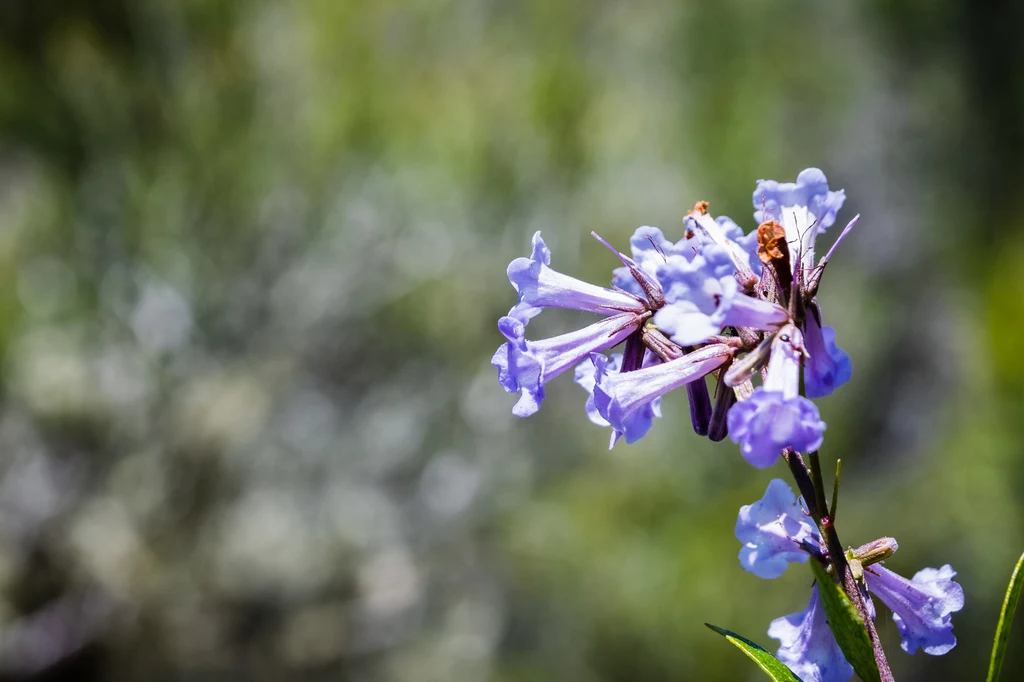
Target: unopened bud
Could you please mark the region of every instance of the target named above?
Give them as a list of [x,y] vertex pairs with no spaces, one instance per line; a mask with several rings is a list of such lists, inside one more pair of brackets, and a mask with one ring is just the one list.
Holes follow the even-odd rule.
[[730,364],[726,363],[719,374],[716,389],[713,409],[709,425],[708,435],[711,441],[716,442],[723,440],[728,434],[728,427],[727,416],[730,409],[737,401],[734,389],[726,384],[724,377]]
[[645,346],[658,356],[664,362],[669,362],[683,356],[685,352],[681,347],[673,342],[652,325],[648,323],[641,331],[641,338]]
[[898,543],[894,538],[888,537],[883,537],[848,552],[848,558],[858,560],[864,567],[888,559],[898,548]]
[[702,377],[686,384],[688,400],[690,408],[691,421],[695,434],[703,436],[708,435],[710,422],[712,417],[712,403],[705,378]]

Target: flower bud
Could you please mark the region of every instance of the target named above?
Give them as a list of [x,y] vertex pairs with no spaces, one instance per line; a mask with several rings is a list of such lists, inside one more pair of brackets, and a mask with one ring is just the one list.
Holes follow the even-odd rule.
[[848,558],[858,560],[864,567],[888,559],[898,548],[898,543],[894,538],[888,537],[883,537],[848,552]]

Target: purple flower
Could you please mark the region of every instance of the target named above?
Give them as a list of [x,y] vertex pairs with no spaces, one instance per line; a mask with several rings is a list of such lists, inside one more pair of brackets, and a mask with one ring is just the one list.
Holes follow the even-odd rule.
[[736,538],[745,545],[740,549],[739,560],[744,569],[762,578],[771,579],[779,577],[791,562],[805,563],[809,557],[807,546],[820,553],[820,535],[814,524],[809,521],[789,485],[779,478],[770,482],[762,499],[740,509],[735,529]]
[[780,646],[775,656],[784,663],[804,682],[847,682],[855,671],[846,660],[827,622],[825,611],[818,594],[818,587],[814,584],[807,610],[773,620],[768,630],[769,637],[779,640]]
[[805,366],[805,392],[808,398],[816,398],[828,396],[837,388],[849,380],[852,372],[852,363],[848,354],[836,345],[834,328],[820,325],[818,306],[812,306],[807,315],[804,328],[804,342],[809,356]]
[[756,233],[744,234],[742,228],[729,218],[724,216],[714,219],[705,212],[695,211],[686,217],[685,222],[688,228],[701,236],[703,244],[713,244],[724,250],[733,262],[736,273],[743,279],[748,277],[755,279],[760,276],[762,265],[758,258],[754,257],[758,249]]
[[932,655],[943,655],[956,646],[956,639],[952,631],[952,613],[960,610],[964,604],[964,594],[961,586],[951,579],[957,574],[948,564],[938,569],[926,568],[918,572],[911,581],[885,568],[880,563],[865,568],[865,579],[868,589],[877,596],[891,609],[902,639],[901,647],[911,655],[919,648]]
[[807,168],[798,175],[796,183],[782,183],[772,180],[759,180],[753,195],[753,204],[756,210],[754,216],[759,223],[774,219],[783,224],[794,270],[798,267],[797,254],[801,254],[800,263],[807,271],[813,266],[815,241],[818,234],[824,233],[834,222],[838,211],[846,200],[844,190],[829,191],[827,179],[822,171],[816,168]]
[[657,278],[663,288],[666,305],[655,314],[655,324],[679,345],[691,345],[705,341],[709,337],[718,333],[727,325],[749,327],[766,330],[775,330],[789,320],[788,312],[776,304],[748,296],[741,291],[736,278],[736,267],[726,248],[707,242],[692,258],[676,255],[669,256],[657,269]]
[[623,341],[643,324],[646,316],[633,313],[620,313],[606,318],[580,330],[538,341],[527,341],[524,336],[526,324],[510,315],[499,319],[498,327],[509,341],[499,347],[490,363],[497,367],[499,382],[507,392],[521,392],[521,398],[512,410],[515,415],[525,417],[537,412],[544,397],[544,384],[576,364],[591,353],[612,347]]
[[[674,243],[665,237],[658,227],[642,226],[636,229],[630,240],[631,252],[635,263],[639,270],[653,280],[657,280],[657,269],[670,256],[679,256],[691,260],[699,249],[700,243],[696,236],[686,237]],[[612,285],[640,297],[645,293],[627,266],[614,269]]]
[[733,405],[728,414],[729,436],[740,445],[741,453],[754,467],[766,468],[772,465],[787,446],[802,452],[817,450],[822,444],[825,425],[816,406],[810,401],[799,395],[800,361],[804,351],[802,335],[794,325],[787,325],[776,336],[773,342],[766,381],[763,386],[756,388],[750,398]]
[[756,276],[760,276],[762,265],[757,256],[759,247],[756,230],[746,233],[737,223],[727,216],[720,216],[715,219],[725,238],[739,246],[741,251],[746,254],[744,262],[748,264]]
[[[610,426],[609,422],[600,414],[595,403],[594,390],[596,385],[597,363],[589,357],[575,367],[575,381],[588,392],[586,411],[591,422],[600,426]],[[622,421],[628,435],[627,442],[634,442],[645,435],[653,425],[653,419],[661,417],[660,403],[662,398],[658,397],[633,412]],[[623,354],[615,353],[603,363],[607,372],[617,372],[621,370]],[[660,363],[659,358],[649,351],[644,354],[643,367],[653,366]],[[623,435],[623,431],[612,429],[609,445],[609,450],[615,443]]]
[[733,441],[739,443],[742,455],[755,467],[766,468],[775,463],[784,448],[791,447],[796,451],[807,452],[817,450],[823,442],[822,434],[826,426],[816,406],[805,398],[799,396],[789,399],[784,398],[781,393],[767,391],[759,386],[749,399],[736,404],[731,409],[728,416],[729,434]]
[[609,368],[607,358],[599,353],[591,356],[596,368],[595,377],[594,400],[599,413],[614,429],[623,433],[628,443],[633,443],[645,434],[631,428],[630,416],[667,392],[701,378],[723,364],[733,354],[733,349],[724,344],[712,344],[670,362],[647,367],[627,373],[616,373]]
[[[955,646],[956,639],[952,632],[951,614],[963,608],[964,598],[962,587],[952,579],[956,574],[948,564],[939,569],[927,568],[918,572],[910,581],[876,563],[864,569],[865,582],[869,591],[880,599],[891,609],[902,639],[902,648],[913,655],[919,647],[932,656],[945,654]],[[805,682],[847,682],[854,672],[846,661],[828,625],[818,593],[818,586],[814,584],[809,605],[805,611],[774,620],[768,630],[769,636],[780,641],[777,657]],[[872,600],[867,599],[870,615],[874,618],[875,612]]]
[[531,258],[516,258],[507,269],[508,278],[518,293],[518,303],[509,311],[509,316],[525,324],[545,308],[563,308],[587,311],[608,315],[624,312],[641,313],[646,309],[645,304],[633,295],[596,286],[558,272],[549,267],[551,255],[538,230],[534,235]]
[[[797,277],[800,268],[803,276],[797,279],[805,284],[808,298],[812,297],[820,281],[821,272],[836,246],[858,221],[856,216],[843,231],[818,268],[814,268],[814,252],[816,237],[834,224],[837,214],[845,200],[844,190],[830,191],[825,173],[815,168],[807,168],[799,174],[796,183],[781,183],[771,180],[759,180],[753,195],[756,221],[762,222],[774,219],[780,222],[785,230],[793,277]],[[803,331],[806,337],[810,361],[806,364],[805,387],[807,397],[824,397],[850,378],[851,364],[848,355],[835,345],[833,329],[823,326],[816,304],[811,301]]]

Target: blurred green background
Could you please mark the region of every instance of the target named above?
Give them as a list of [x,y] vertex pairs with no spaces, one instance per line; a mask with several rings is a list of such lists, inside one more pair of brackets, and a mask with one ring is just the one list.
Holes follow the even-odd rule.
[[[818,166],[849,196],[839,221],[864,216],[828,270],[819,300],[855,365],[853,382],[819,404],[829,426],[822,457],[845,462],[838,528],[848,545],[895,535],[901,550],[887,565],[902,574],[952,562],[968,597],[954,621],[960,645],[945,657],[906,656],[887,611],[878,624],[898,680],[981,680],[1009,571],[1024,545],[1024,220],[1019,209],[1024,179],[1024,10],[1015,2],[608,1],[106,0],[5,0],[0,15],[0,678],[16,680],[290,680],[568,682],[762,679],[754,665],[702,624],[714,622],[776,649],[764,633],[771,619],[805,608],[811,574],[798,568],[770,583],[740,570],[733,530],[738,506],[754,501],[783,469],[753,470],[730,443],[711,444],[692,435],[682,393],[665,399],[665,416],[642,443],[606,450],[607,433],[585,420],[582,392],[567,375],[552,383],[540,414],[518,421],[488,362],[501,339],[494,323],[516,300],[503,271],[541,228],[561,271],[606,285],[615,264],[590,230],[624,248],[635,226],[652,223],[677,236],[682,215],[700,198],[752,230],[751,192],[758,177],[792,180],[803,167]],[[1024,623],[1016,624],[1002,679],[1024,679]],[[530,326],[536,336],[570,330],[582,317],[547,313]]]

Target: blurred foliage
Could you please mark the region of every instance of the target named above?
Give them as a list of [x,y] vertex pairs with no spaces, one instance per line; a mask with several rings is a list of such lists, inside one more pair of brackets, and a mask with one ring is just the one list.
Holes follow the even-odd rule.
[[[710,620],[774,649],[764,632],[771,619],[804,608],[810,575],[795,569],[770,585],[740,570],[732,529],[737,508],[759,497],[771,475],[744,465],[732,444],[710,444],[690,434],[685,399],[668,397],[663,419],[642,443],[605,452],[606,434],[584,419],[582,392],[566,377],[554,382],[540,414],[516,421],[487,361],[500,340],[493,323],[514,301],[503,270],[542,228],[560,270],[605,283],[614,264],[588,233],[593,229],[620,246],[641,223],[677,230],[680,216],[700,198],[752,228],[750,194],[758,177],[792,179],[804,166],[819,165],[849,197],[841,217],[864,216],[830,266],[820,299],[856,367],[853,382],[820,405],[829,426],[824,457],[845,460],[840,530],[850,545],[892,534],[902,547],[888,565],[905,575],[949,561],[960,573],[968,604],[955,620],[959,646],[943,659],[904,655],[887,614],[878,623],[898,680],[970,679],[982,676],[1006,580],[1024,541],[1024,354],[1024,232],[1015,202],[1024,177],[1024,46],[1016,37],[1023,9],[1013,2],[588,2],[398,1],[10,0],[0,5],[0,380],[0,676],[6,679],[203,680],[561,680],[757,679],[756,668],[702,625]],[[1023,628],[1012,635],[1003,679],[1024,676]],[[568,330],[578,317],[545,314],[530,327],[540,333]]]

